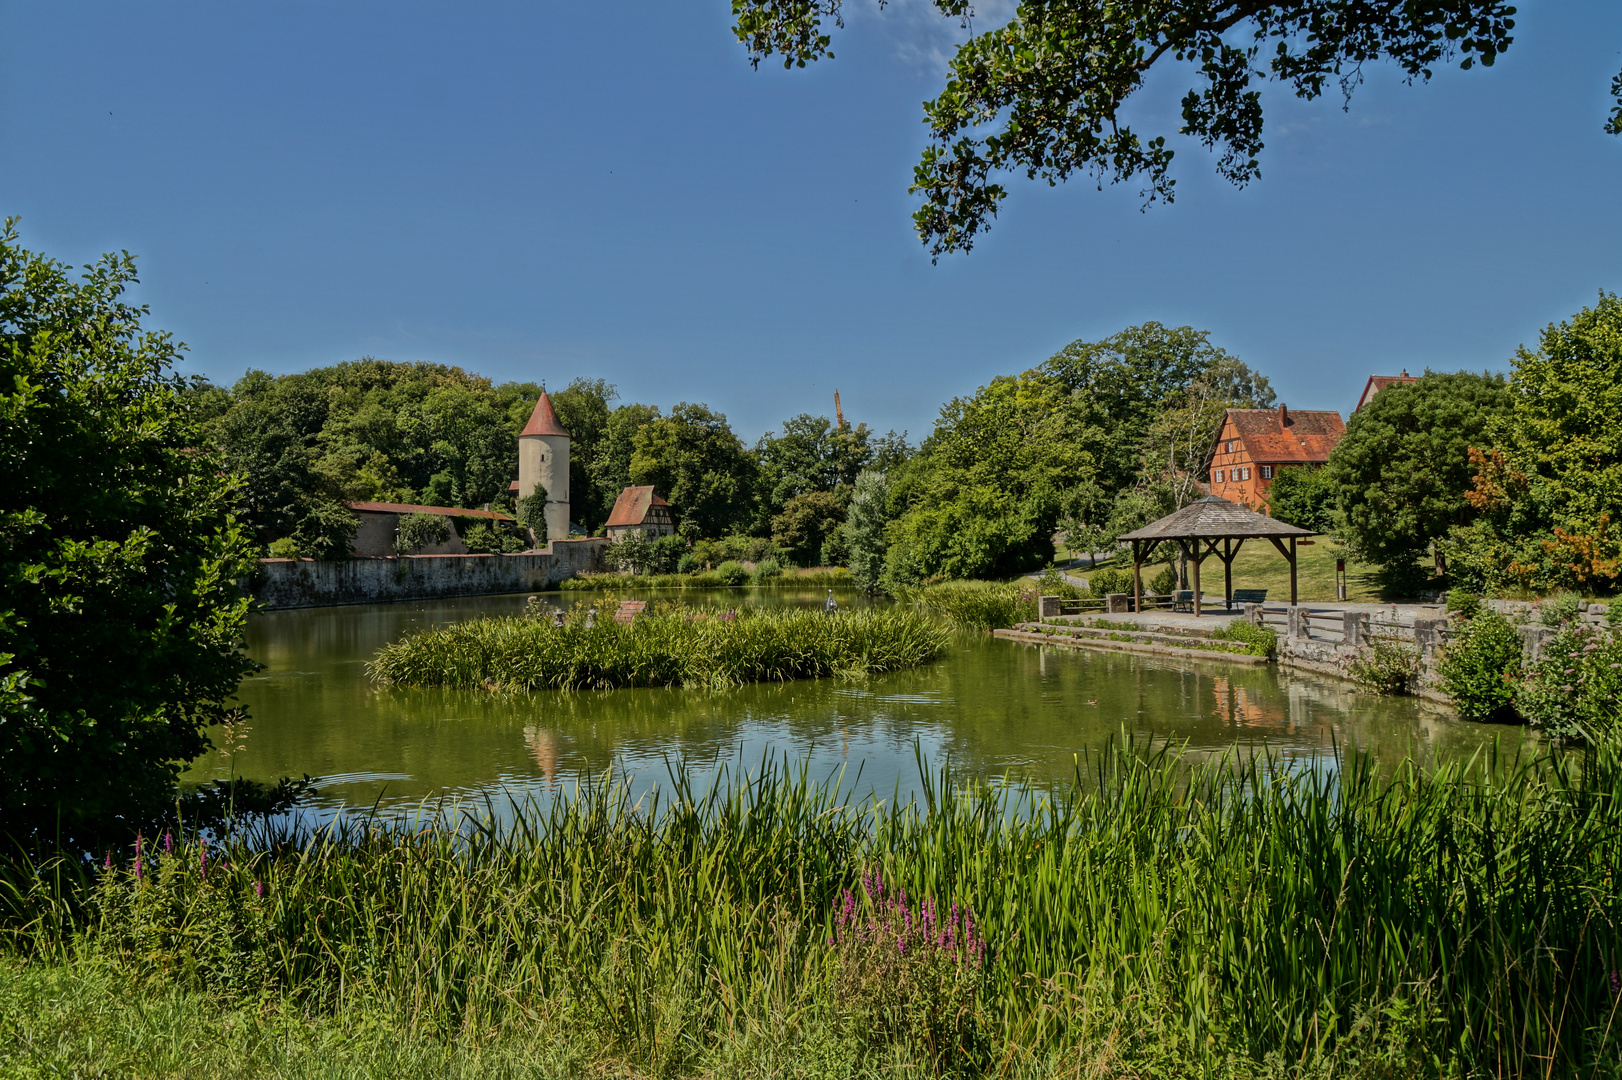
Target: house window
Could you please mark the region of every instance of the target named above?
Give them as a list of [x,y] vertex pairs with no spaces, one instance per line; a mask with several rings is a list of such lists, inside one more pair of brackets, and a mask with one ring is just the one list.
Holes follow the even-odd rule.
[[1273,478],[1273,466],[1269,465],[1263,465],[1260,467],[1262,479],[1269,479]]
[[1214,482],[1220,484],[1225,482],[1225,470],[1220,469],[1215,471],[1213,478]]
[[1238,481],[1248,481],[1250,478],[1250,467],[1245,467],[1241,469],[1235,470]]

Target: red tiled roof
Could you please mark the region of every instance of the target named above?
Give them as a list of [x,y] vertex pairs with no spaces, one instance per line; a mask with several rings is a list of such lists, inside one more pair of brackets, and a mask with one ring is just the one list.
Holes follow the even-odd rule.
[[513,520],[510,516],[485,510],[382,502],[345,502],[346,506],[355,511],[398,514],[421,513],[458,517],[469,517],[508,521]]
[[1393,384],[1410,384],[1418,381],[1416,377],[1410,375],[1405,369],[1399,376],[1370,376],[1355,408],[1354,413],[1359,410],[1380,391]]
[[666,507],[670,504],[656,493],[652,485],[646,486],[628,486],[622,490],[605,525],[610,526],[626,526],[643,524],[650,509],[657,506]]
[[520,436],[560,436],[568,439],[569,434],[561,425],[547,394],[543,391],[538,400],[526,427],[521,431]]
[[1330,410],[1308,410],[1292,412],[1281,406],[1277,409],[1230,409],[1227,413],[1253,462],[1273,464],[1322,464],[1346,431],[1339,412]]

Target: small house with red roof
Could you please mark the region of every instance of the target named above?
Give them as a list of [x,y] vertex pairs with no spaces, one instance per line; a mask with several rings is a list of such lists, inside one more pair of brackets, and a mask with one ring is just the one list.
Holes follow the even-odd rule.
[[650,539],[674,534],[676,530],[668,502],[657,494],[652,485],[625,487],[618,497],[606,524],[607,535],[610,540],[618,541],[637,532]]
[[1418,381],[1417,377],[1412,376],[1405,369],[1397,376],[1382,376],[1378,375],[1370,376],[1354,410],[1354,414],[1367,404],[1374,396],[1387,387],[1396,384],[1410,384]]
[[1266,491],[1280,469],[1291,466],[1322,466],[1346,430],[1339,412],[1330,410],[1308,410],[1292,412],[1282,405],[1275,409],[1228,409],[1216,439],[1209,467],[1210,493],[1251,508],[1266,508]]

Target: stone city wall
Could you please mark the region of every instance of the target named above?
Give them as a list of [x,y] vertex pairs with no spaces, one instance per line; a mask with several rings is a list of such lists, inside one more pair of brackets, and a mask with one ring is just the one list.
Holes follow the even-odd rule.
[[577,574],[602,570],[606,540],[599,537],[553,541],[544,551],[493,555],[421,555],[321,561],[305,559],[263,559],[255,578],[241,582],[265,610],[375,603],[549,590]]

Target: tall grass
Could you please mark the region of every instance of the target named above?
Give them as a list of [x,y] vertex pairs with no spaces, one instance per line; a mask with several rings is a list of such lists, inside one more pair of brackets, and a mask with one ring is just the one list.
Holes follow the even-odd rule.
[[1014,627],[1017,623],[1036,620],[1038,613],[1037,592],[1020,584],[965,580],[942,582],[921,587],[912,598],[925,608],[940,614],[960,628],[985,630]]
[[721,688],[749,683],[900,670],[936,659],[945,649],[948,631],[923,614],[894,608],[826,613],[816,610],[707,610],[676,605],[621,626],[605,615],[589,626],[580,607],[561,628],[544,618],[517,617],[477,619],[416,634],[379,649],[368,670],[377,681],[415,686],[480,687],[526,690],[673,686]]
[[729,583],[714,571],[641,575],[614,573],[585,574],[564,580],[558,587],[565,591],[615,591],[629,589],[710,589],[748,587],[767,588],[849,588],[852,584],[848,568],[786,569],[780,576],[770,576],[751,579],[747,586]]
[[[860,802],[783,767],[697,793],[676,775],[667,805],[634,804],[626,788],[604,783],[498,824],[488,813],[390,828],[346,821],[297,842],[264,835],[206,847],[197,839],[124,852],[77,890],[50,862],[12,875],[8,946],[37,958],[88,957],[235,1001],[270,993],[321,1016],[382,1007],[404,1029],[476,1044],[516,1030],[589,1040],[651,1074],[713,1070],[770,1047],[778,1068],[826,1059],[833,1076],[909,1060],[925,1071],[1033,1075],[1055,1067],[1076,1075],[1613,1076],[1618,1066],[1618,975],[1622,957],[1622,770],[1596,758],[1580,782],[1560,758],[1400,768],[1384,775],[1357,757],[1284,766],[1265,757],[1233,756],[1214,762],[1120,746],[1046,795],[933,779],[913,805]],[[955,945],[917,939],[904,962],[878,933],[852,952],[851,926],[914,928],[924,913],[965,928]],[[956,1010],[946,1018],[894,1014],[931,1001]]]

